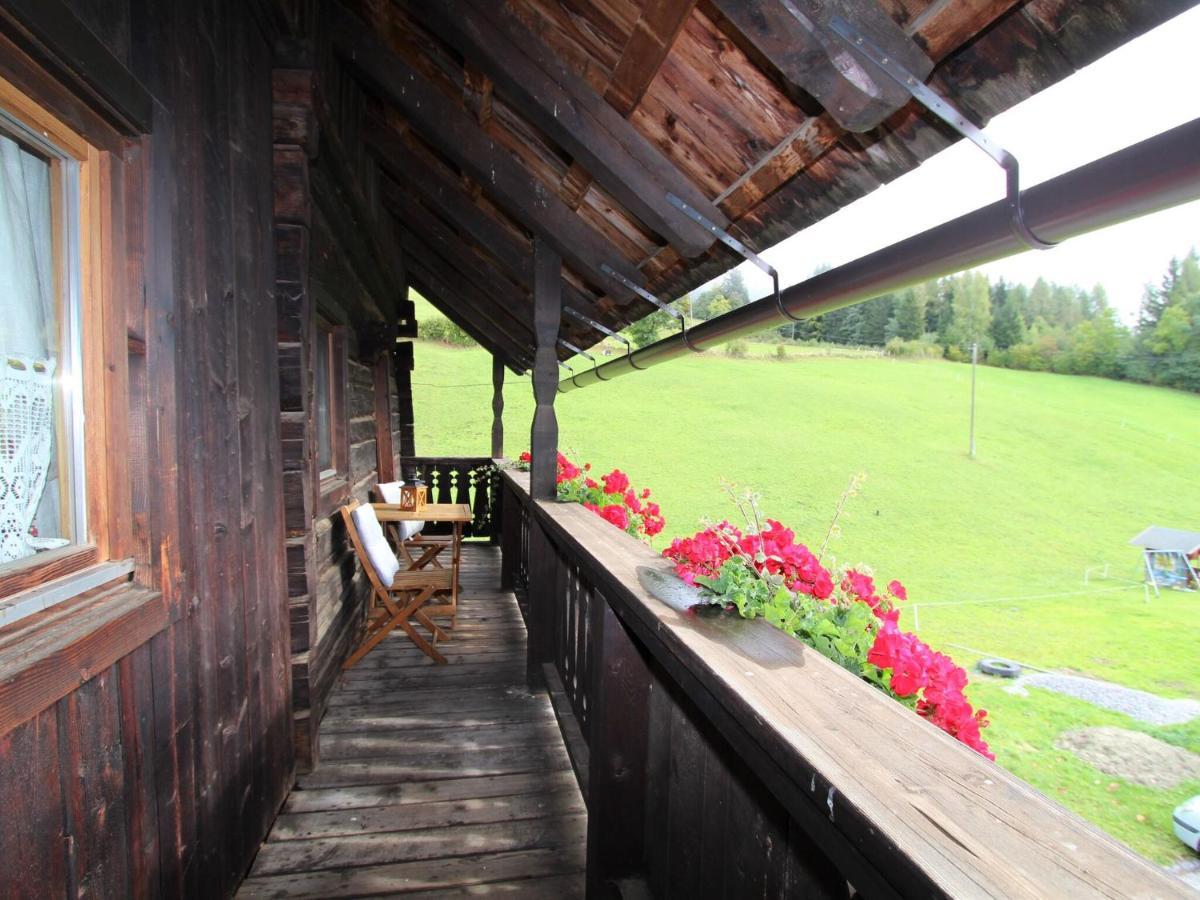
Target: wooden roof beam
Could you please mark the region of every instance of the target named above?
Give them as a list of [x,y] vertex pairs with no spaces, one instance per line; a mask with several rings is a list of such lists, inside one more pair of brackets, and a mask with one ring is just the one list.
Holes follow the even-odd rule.
[[416,236],[406,230],[401,238],[406,250],[411,248],[415,256],[428,253],[424,258],[414,258],[410,264],[410,280],[441,310],[483,347],[504,357],[515,371],[524,371],[531,364],[531,353],[526,343],[513,337],[490,320],[489,303],[471,286],[465,283]]
[[[480,260],[485,269],[482,283],[489,284],[503,279],[502,270],[510,273],[528,300],[533,289],[532,248],[522,245],[477,208],[462,209],[466,204],[455,204],[461,217],[448,216],[450,224],[477,242],[496,264]],[[384,202],[399,220],[412,223],[413,228],[438,245],[448,247],[454,242],[461,242],[430,210],[424,209],[415,193],[407,188],[422,182],[408,179],[403,186],[387,178],[383,183]],[[596,307],[594,300],[563,278],[563,306],[568,306],[590,318],[600,319],[605,317]],[[564,320],[564,327],[577,337],[596,334],[591,328],[581,329],[575,319]],[[432,203],[441,216],[446,209]],[[589,346],[602,340],[602,336],[589,341]],[[623,323],[611,323],[616,331]],[[514,266],[515,259],[520,259],[522,264]],[[461,227],[460,222],[467,223],[467,227]],[[470,253],[465,246],[462,253]]]
[[493,299],[494,310],[489,318],[499,327],[504,327],[515,340],[532,342],[533,334],[530,326],[532,311],[530,296],[524,288],[512,282],[499,268],[476,253],[434,215],[414,200],[408,199],[398,192],[393,192],[389,204],[397,221],[404,223],[404,228],[476,289],[478,293]]
[[445,96],[423,76],[380,42],[369,26],[336,3],[330,8],[333,45],[348,67],[405,116],[413,128],[427,141],[483,185],[487,193],[528,229],[545,237],[575,269],[618,300],[629,301],[634,294],[619,282],[600,271],[605,263],[637,284],[644,279],[613,244],[560,201],[501,146],[491,139],[468,113]]
[[612,73],[604,97],[622,116],[627,117],[636,109],[669,53],[676,39],[693,10],[698,0],[658,0],[645,6]]
[[[532,290],[532,244],[517,237],[474,204],[462,185],[427,163],[395,133],[383,128],[371,128],[365,137],[378,156],[382,168],[391,177],[383,182],[385,200],[395,199],[404,194],[411,196],[419,195],[425,205],[435,210],[458,231],[468,236],[488,252],[526,289]],[[595,298],[564,279],[563,292],[564,303],[593,318],[603,320],[608,317],[599,307]],[[614,322],[614,328],[622,324]]]
[[506,100],[574,158],[622,205],[686,257],[696,257],[714,244],[713,234],[666,200],[672,193],[721,226],[727,223],[717,207],[642,134],[515,17],[510,8],[490,0],[447,0],[441,3],[413,3],[413,15],[489,75]]
[[449,296],[461,299],[460,309],[470,316],[475,324],[508,348],[511,357],[518,360],[532,360],[532,337],[527,328],[520,328],[514,325],[510,317],[497,315],[498,310],[512,298],[491,286],[486,292],[448,261],[437,255],[421,237],[410,231],[406,231],[403,240],[405,249],[422,258],[412,260],[413,272],[421,272],[426,280],[435,279],[447,289]]
[[[807,120],[795,131],[758,161],[755,166],[727,188],[716,200],[731,220],[737,221],[764,199],[811,166],[837,144],[843,133],[831,116],[824,114]],[[940,1],[905,26],[905,32],[927,51],[938,64],[974,35],[981,33],[1019,4],[1021,0],[957,0],[949,3]],[[679,259],[667,248],[656,255],[649,271],[651,278],[674,265]]]
[[464,315],[461,306],[448,298],[453,296],[447,287],[435,279],[426,280],[414,272],[411,286],[432,303],[435,308],[466,333],[481,346],[516,374],[524,374],[529,368],[522,362],[517,360],[493,338],[470,318]]
[[922,80],[932,71],[933,63],[873,0],[840,0],[806,5],[798,17],[790,0],[711,0],[732,27],[774,67],[788,84],[816,99],[843,128],[856,132],[869,131],[910,101],[910,94],[876,67],[856,58],[829,28],[830,19],[838,14]]
[[[604,93],[604,99],[621,115],[627,118],[637,108],[694,8],[698,0],[660,0],[645,7],[637,21],[613,70]],[[577,159],[572,162],[560,185],[560,195],[571,209],[577,209],[582,202],[592,182],[592,177]]]
[[514,235],[504,226],[486,214],[473,202],[464,186],[457,180],[438,171],[437,167],[428,163],[399,136],[380,124],[364,130],[364,138],[378,158],[381,167],[390,178],[384,181],[385,200],[401,191],[419,195],[426,204],[434,208],[456,228],[492,253],[506,269],[525,284],[529,284],[532,261],[532,243]]

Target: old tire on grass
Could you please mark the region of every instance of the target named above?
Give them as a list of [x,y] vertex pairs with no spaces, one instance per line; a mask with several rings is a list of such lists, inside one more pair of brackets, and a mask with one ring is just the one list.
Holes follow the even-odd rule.
[[1019,664],[1006,660],[993,658],[991,659],[984,659],[979,662],[978,667],[982,673],[1003,678],[1014,678],[1020,675],[1021,671],[1021,667]]

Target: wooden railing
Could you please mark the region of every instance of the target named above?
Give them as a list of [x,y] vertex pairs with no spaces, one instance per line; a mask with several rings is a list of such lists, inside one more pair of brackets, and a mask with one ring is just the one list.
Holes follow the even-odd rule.
[[[464,527],[464,537],[497,539],[499,520],[495,510],[499,492],[499,471],[496,461],[485,457],[401,457],[399,461],[402,480],[409,482],[419,478],[428,487],[428,503],[463,503],[472,507],[473,521]],[[427,535],[449,534],[453,528],[450,524],[429,522],[424,530]]]
[[639,584],[640,569],[670,567],[647,547],[577,505],[530,501],[526,474],[505,470],[502,477],[503,582],[525,596],[529,680],[548,687],[588,803],[588,897],[616,896],[636,883],[656,897],[761,896],[849,897],[938,896],[1073,897],[1185,896],[1183,886],[1109,837],[831,662],[763,622],[677,612],[649,595]]

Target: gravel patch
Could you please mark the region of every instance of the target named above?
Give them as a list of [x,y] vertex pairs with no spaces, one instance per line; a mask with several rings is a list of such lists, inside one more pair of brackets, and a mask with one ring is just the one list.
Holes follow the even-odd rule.
[[1200,780],[1200,756],[1140,732],[1109,726],[1078,729],[1062,733],[1054,742],[1057,747],[1071,752],[1084,762],[1107,775],[1118,777],[1132,783],[1161,790],[1171,789],[1188,780]]
[[1129,716],[1143,723],[1154,725],[1173,725],[1186,723],[1200,716],[1200,701],[1188,699],[1166,699],[1154,694],[1095,679],[1056,673],[1036,673],[1019,678],[1005,690],[1013,694],[1027,696],[1026,688],[1032,686],[1080,699],[1100,707]]

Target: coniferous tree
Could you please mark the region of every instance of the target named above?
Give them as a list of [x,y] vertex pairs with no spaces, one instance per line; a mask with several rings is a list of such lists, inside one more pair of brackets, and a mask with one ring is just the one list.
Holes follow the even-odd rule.
[[991,326],[991,336],[995,346],[1001,349],[1006,349],[1025,342],[1027,338],[1027,330],[1019,308],[1014,298],[1009,296],[1006,291],[1005,298],[996,311]]
[[925,284],[921,284],[909,289],[899,296],[896,306],[895,314],[897,325],[897,335],[906,340],[914,340],[920,337],[926,330],[926,302],[927,292]]

